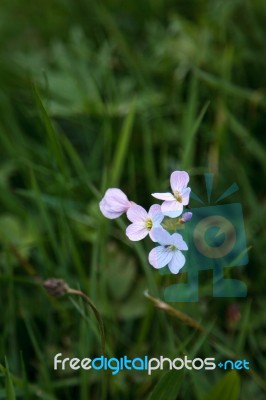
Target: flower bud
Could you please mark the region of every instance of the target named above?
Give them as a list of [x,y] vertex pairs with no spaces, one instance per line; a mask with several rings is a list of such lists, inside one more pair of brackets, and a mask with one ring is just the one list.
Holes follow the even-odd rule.
[[107,218],[111,219],[115,219],[119,217],[124,213],[128,211],[132,204],[131,203],[128,199],[126,195],[120,189],[114,188],[112,188],[107,190],[104,196],[99,205],[101,211],[103,215]]
[[185,223],[189,221],[190,221],[190,218],[191,220],[193,214],[191,213],[193,212],[185,212],[180,219],[180,223],[183,224],[181,223]]
[[69,288],[65,281],[63,279],[59,279],[51,278],[43,282],[43,286],[51,296],[58,297],[62,296],[68,293],[68,290]]

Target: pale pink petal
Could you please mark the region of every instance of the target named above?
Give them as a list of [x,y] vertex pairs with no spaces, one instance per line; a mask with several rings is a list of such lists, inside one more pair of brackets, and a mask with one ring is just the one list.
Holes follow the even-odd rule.
[[[154,242],[156,242],[160,243],[157,239],[161,240],[160,239],[158,235],[158,229],[161,230],[166,231],[160,226],[161,225],[153,227],[149,232],[149,235],[151,239]],[[167,239],[167,243],[168,245],[168,241]],[[155,236],[154,234],[155,231]],[[157,231],[157,236],[156,234]]]
[[161,206],[156,204],[155,204],[151,206],[149,210],[148,215],[152,220],[153,224],[153,226],[159,226],[160,224],[164,218],[164,216],[161,210]]
[[175,198],[172,193],[166,192],[168,193],[153,193],[152,196],[158,199],[167,201],[171,201],[175,200]]
[[178,233],[174,233],[172,236],[172,244],[176,246],[177,248],[178,249],[184,251],[184,250],[188,250],[188,247],[185,241],[184,241],[182,236]]
[[126,195],[119,189],[115,188],[112,188],[107,190],[103,198],[100,202],[99,205],[100,209],[104,216],[110,219],[114,219],[119,217],[125,212],[126,212],[131,205]]
[[110,206],[113,204],[115,206],[119,207],[127,208],[131,206],[131,204],[126,195],[121,189],[115,188],[111,188],[107,190],[104,197],[105,197]]
[[123,213],[122,211],[122,213],[110,212],[104,209],[103,208],[102,210],[100,206],[101,211],[104,216],[109,219],[115,219],[120,217]]
[[124,211],[120,212],[109,211],[109,209],[106,205],[104,198],[100,203],[99,206],[102,213],[106,218],[111,219],[115,219],[119,217],[123,214]]
[[173,274],[177,274],[184,265],[186,260],[184,256],[180,251],[177,250],[173,252],[173,255],[171,260],[168,264],[169,269]]
[[173,252],[163,246],[159,246],[152,249],[149,254],[149,262],[155,269],[161,268],[165,266],[169,263],[173,256]]
[[175,218],[181,215],[183,210],[183,206],[182,203],[181,203],[176,200],[172,201],[164,201],[161,207],[163,214],[172,218]]
[[152,230],[152,236],[154,241],[159,243],[159,244],[167,246],[168,245],[172,244],[171,236],[170,233],[161,227],[157,227]]
[[149,232],[147,228],[146,228],[142,225],[137,223],[133,223],[128,226],[126,230],[126,234],[131,241],[137,241],[141,240],[147,236]]
[[144,208],[138,205],[133,205],[128,209],[127,214],[127,218],[132,222],[145,222],[147,219],[148,218],[148,214]]
[[149,232],[150,239],[154,242],[156,242],[156,240],[154,236],[154,229],[155,229],[157,228],[152,228]]
[[189,181],[189,176],[187,172],[185,171],[176,171],[171,174],[170,181],[171,187],[173,192],[177,191],[180,192],[186,187]]
[[191,188],[188,187],[188,188],[183,189],[181,193],[182,199],[182,204],[184,205],[188,205],[190,196]]

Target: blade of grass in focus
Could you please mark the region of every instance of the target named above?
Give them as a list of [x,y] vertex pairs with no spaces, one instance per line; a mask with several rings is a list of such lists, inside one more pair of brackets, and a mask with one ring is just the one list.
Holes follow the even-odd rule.
[[128,114],[122,126],[120,134],[117,141],[116,146],[115,152],[113,157],[112,168],[110,175],[110,187],[115,187],[119,186],[119,184],[122,173],[124,167],[124,163],[126,159],[127,152],[129,151],[130,138],[132,133],[135,114],[135,102],[133,102],[130,109]]

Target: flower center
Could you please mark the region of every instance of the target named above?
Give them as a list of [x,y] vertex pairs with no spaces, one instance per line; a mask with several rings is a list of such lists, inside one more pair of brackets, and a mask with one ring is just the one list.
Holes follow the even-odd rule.
[[174,245],[171,245],[167,246],[167,249],[171,251],[173,251],[177,250],[177,247]]
[[153,222],[152,222],[151,218],[148,218],[145,223],[145,227],[149,230],[151,230],[153,226]]
[[182,196],[180,192],[176,191],[173,192],[175,198],[178,202],[182,203]]

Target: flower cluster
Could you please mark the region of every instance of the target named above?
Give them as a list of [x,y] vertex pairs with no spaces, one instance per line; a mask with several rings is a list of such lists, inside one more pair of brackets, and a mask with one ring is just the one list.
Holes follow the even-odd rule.
[[185,263],[185,257],[182,252],[188,250],[187,245],[179,233],[170,234],[166,229],[167,225],[164,223],[165,219],[170,218],[177,219],[175,226],[188,222],[192,216],[192,212],[187,212],[183,213],[183,208],[188,205],[191,189],[187,187],[189,180],[189,176],[187,172],[183,171],[176,171],[171,174],[170,181],[172,192],[162,193],[153,193],[152,196],[164,202],[160,205],[154,203],[147,212],[143,207],[133,202],[128,200],[127,196],[119,188],[111,188],[107,190],[99,205],[102,213],[106,218],[113,219],[117,218],[126,213],[128,219],[131,223],[126,230],[126,234],[129,239],[133,241],[140,241],[148,235],[152,241],[160,245],[155,247],[150,251],[148,259],[150,264],[157,269],[167,266],[173,274],[177,274]]

